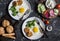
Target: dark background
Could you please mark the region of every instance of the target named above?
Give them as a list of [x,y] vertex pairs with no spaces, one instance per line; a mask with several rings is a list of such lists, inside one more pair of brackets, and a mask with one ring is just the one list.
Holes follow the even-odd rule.
[[[0,37],[0,41],[32,41],[34,40],[30,40],[24,37],[21,30],[22,26],[21,28],[23,21],[20,21],[17,25],[13,25],[15,24],[15,22],[18,22],[16,20],[12,19],[9,15],[8,11],[8,7],[9,3],[13,0],[0,0],[0,26],[3,26],[1,24],[2,20],[7,19],[12,23],[10,24],[14,26],[14,27],[16,35],[16,39],[15,40],[6,38],[1,36]],[[50,24],[53,28],[54,29],[50,32],[47,32],[47,34],[49,38],[47,38],[43,37],[37,40],[34,41],[60,41],[60,17],[57,17],[53,19],[50,19]],[[33,11],[30,15],[29,17],[35,16],[41,18],[43,17],[40,17],[40,15],[38,15],[37,10],[37,5],[39,1],[40,0],[28,0],[28,1],[31,5],[31,7]],[[58,4],[60,1],[58,0]]]

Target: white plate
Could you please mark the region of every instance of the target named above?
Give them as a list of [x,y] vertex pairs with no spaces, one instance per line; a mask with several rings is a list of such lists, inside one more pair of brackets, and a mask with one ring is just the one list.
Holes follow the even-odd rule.
[[[20,15],[18,14],[15,16],[12,15],[12,11],[10,10],[9,9],[11,8],[13,1],[17,1],[18,0],[14,0],[10,2],[9,7],[8,5],[8,11],[11,17],[16,20],[19,20],[23,15],[18,16]],[[31,10],[31,7],[28,1],[26,0],[22,0],[23,2],[21,6],[20,7],[22,7],[22,6],[25,7],[26,10],[29,9]],[[31,12],[27,13],[30,14],[30,13]]]
[[40,19],[36,17],[30,17],[32,18],[27,18],[29,19],[25,20],[22,26],[22,31],[25,37],[26,37],[31,40],[35,40],[41,38],[43,35],[44,34],[40,32],[39,34],[31,36],[32,37],[27,37],[24,31],[24,27],[25,28],[28,21],[30,21],[34,20],[34,19],[38,21],[45,31],[45,26],[41,19]]
[[[51,0],[46,0],[46,3],[45,4],[47,8],[53,9],[56,5],[56,4],[55,0]],[[49,5],[48,3],[50,1]],[[49,6],[51,5],[51,7]],[[51,4],[51,3],[52,3],[53,4]],[[47,4],[48,4],[48,5],[47,5]]]

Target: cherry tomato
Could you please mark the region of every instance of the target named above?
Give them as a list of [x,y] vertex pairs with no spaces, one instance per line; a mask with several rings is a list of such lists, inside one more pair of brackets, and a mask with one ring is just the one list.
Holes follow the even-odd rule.
[[44,13],[43,13],[46,18],[49,18],[50,15],[47,9]]
[[60,4],[57,4],[56,8],[60,9]]
[[48,24],[51,22],[49,20],[45,20],[45,24],[49,25]]

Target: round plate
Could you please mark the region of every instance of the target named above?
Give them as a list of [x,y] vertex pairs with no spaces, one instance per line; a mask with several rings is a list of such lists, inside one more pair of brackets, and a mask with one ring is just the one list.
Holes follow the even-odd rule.
[[[18,20],[24,15],[20,16],[22,15],[18,16],[20,15],[18,14],[15,16],[12,15],[12,11],[10,10],[9,9],[11,8],[13,1],[17,1],[18,0],[15,0],[11,1],[8,7],[8,9],[9,14],[13,19]],[[21,6],[20,7],[24,6],[26,8],[31,10],[31,7],[28,1],[26,0],[22,0],[23,2]],[[27,13],[30,14],[30,13],[31,12]],[[26,15],[27,15],[27,14],[26,13]]]
[[[35,40],[41,38],[43,36],[43,33],[40,32],[40,33],[37,34],[37,35],[33,35],[33,36],[29,37],[26,36],[25,32],[24,32],[24,29],[28,21],[31,21],[34,20],[34,19],[38,21],[43,29],[45,30],[45,26],[44,23],[42,22],[42,20],[36,17],[32,17],[27,19],[27,20],[24,21],[23,25],[22,25],[22,31],[25,37],[31,40]],[[41,30],[41,29],[38,29]],[[40,28],[40,27],[39,27]]]
[[[49,7],[50,4],[48,4],[48,2],[49,0],[47,0],[45,4],[47,8],[53,9],[56,6],[56,3],[55,0],[50,0],[50,2],[52,2],[53,4],[51,4],[52,5],[52,8],[51,7]],[[47,4],[48,4],[48,5]]]

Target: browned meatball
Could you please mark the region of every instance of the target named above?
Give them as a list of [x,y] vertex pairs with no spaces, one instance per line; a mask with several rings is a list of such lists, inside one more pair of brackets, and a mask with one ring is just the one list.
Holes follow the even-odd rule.
[[31,31],[30,30],[29,32],[25,34],[29,37],[31,37],[33,35]]
[[0,35],[4,34],[5,32],[3,27],[0,27]]
[[26,33],[28,33],[30,29],[29,28],[25,28],[24,31]]
[[22,0],[18,0],[17,2],[19,6],[20,5],[23,3]]
[[10,25],[10,22],[8,20],[4,20],[2,23],[3,27],[6,27]]
[[6,29],[6,30],[8,33],[12,33],[14,31],[13,26],[9,25]]
[[16,6],[17,4],[17,2],[15,0],[12,4],[14,5],[12,6]]

